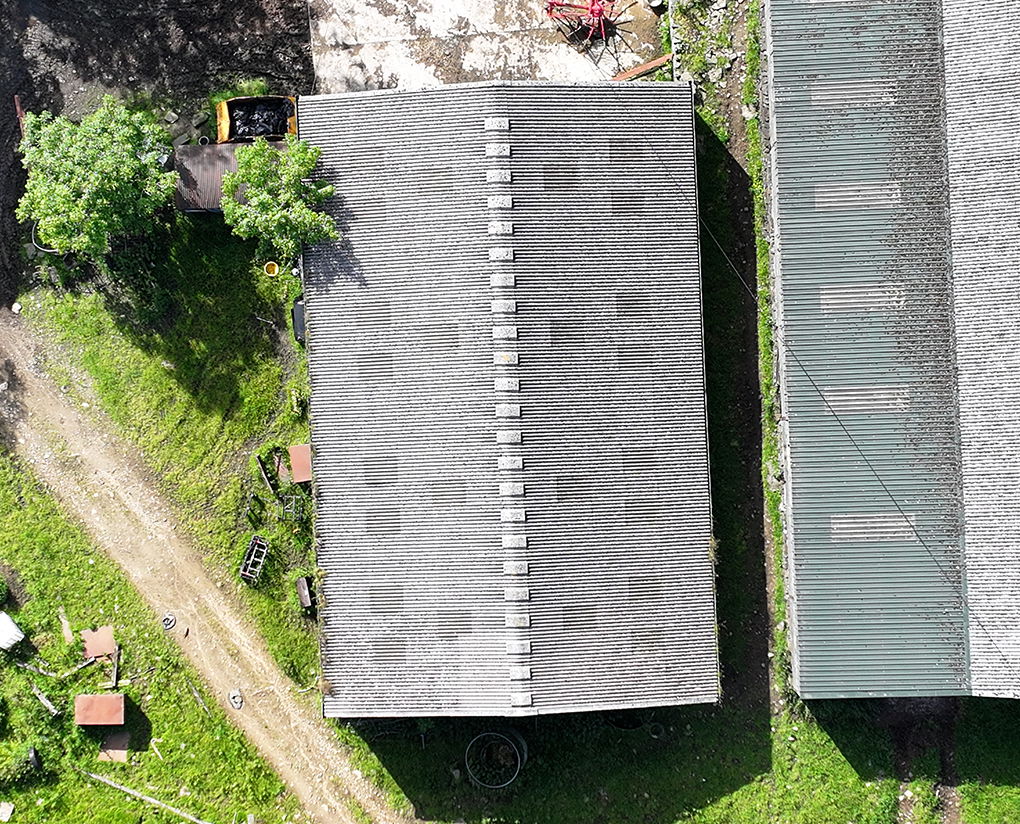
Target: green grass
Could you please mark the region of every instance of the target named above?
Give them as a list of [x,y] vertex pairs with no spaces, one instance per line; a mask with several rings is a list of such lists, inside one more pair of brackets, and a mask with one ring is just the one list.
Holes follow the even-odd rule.
[[[292,394],[302,401],[309,395],[303,353],[291,343],[288,306],[300,287],[293,277],[267,278],[253,263],[253,247],[232,237],[217,216],[177,216],[148,243],[121,252],[113,263],[118,275],[102,289],[86,279],[73,289],[37,288],[22,299],[31,322],[59,343],[64,353],[49,364],[51,372],[74,394],[77,369],[87,373],[102,408],[136,446],[159,478],[209,561],[210,569],[237,586],[282,669],[302,685],[315,681],[318,655],[314,624],[301,615],[291,583],[297,575],[314,573],[310,518],[294,523],[280,521],[273,499],[258,479],[251,455],[258,450],[308,441],[308,427],[302,405],[294,412]],[[249,536],[256,530],[271,542],[271,556],[258,589],[240,585],[236,574]],[[258,497],[255,529],[244,516],[251,494]],[[304,492],[290,489],[303,497],[307,513],[311,502]]]
[[[179,820],[84,777],[75,768],[98,773],[205,820],[223,822],[252,813],[264,824],[297,820],[298,804],[208,694],[203,695],[211,714],[201,709],[188,690],[187,679],[203,691],[197,676],[122,574],[62,513],[51,498],[24,469],[0,451],[0,560],[9,576],[13,569],[27,598],[19,609],[6,606],[38,651],[34,663],[57,673],[66,672],[83,659],[78,631],[111,622],[123,650],[121,691],[128,696],[128,726],[132,735],[128,765],[96,761],[101,735],[74,726],[71,708],[75,693],[103,691],[101,684],[110,678],[109,664],[96,664],[62,681],[15,668],[12,660],[30,658],[26,649],[15,654],[0,653],[0,799],[14,802],[16,824],[88,822],[98,824],[133,824]],[[26,773],[12,782],[30,746],[38,748],[44,771]],[[54,720],[29,689],[33,683],[64,713]],[[72,645],[64,641],[57,615],[62,607],[77,637]]]

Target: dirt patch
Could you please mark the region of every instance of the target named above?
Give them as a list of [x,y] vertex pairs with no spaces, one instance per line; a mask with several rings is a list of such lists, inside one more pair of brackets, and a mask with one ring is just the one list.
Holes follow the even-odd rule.
[[24,234],[13,214],[23,183],[23,173],[15,151],[20,138],[11,100],[14,94],[20,95],[26,110],[49,110],[76,118],[93,108],[103,94],[112,93],[126,97],[150,96],[160,103],[188,111],[200,105],[210,92],[242,77],[265,76],[277,90],[307,94],[313,83],[307,12],[304,0],[214,0],[204,3],[181,0],[109,0],[99,3],[83,3],[78,0],[0,0],[0,257],[0,304],[10,304],[21,268],[19,242]]
[[[18,319],[0,310],[0,357],[13,363],[21,381],[26,414],[13,422],[16,452],[50,488],[70,514],[78,519],[99,547],[117,562],[152,610],[153,622],[169,611],[177,617],[172,635],[233,721],[244,732],[303,805],[310,820],[324,824],[355,821],[348,799],[354,798],[377,824],[397,823],[407,820],[389,809],[383,796],[350,762],[329,726],[323,720],[314,693],[301,694],[276,666],[257,631],[249,623],[232,591],[237,581],[224,578],[217,581],[203,565],[202,557],[137,455],[99,416],[90,416],[67,398],[37,367],[41,354],[59,358],[59,352],[39,353],[38,344]],[[242,710],[231,709],[227,695],[238,688],[245,698]],[[89,398],[89,387],[79,386],[76,393]]]
[[17,570],[6,564],[0,563],[0,577],[6,584],[8,591],[8,600],[6,603],[0,602],[0,608],[21,608],[28,601],[30,597]]

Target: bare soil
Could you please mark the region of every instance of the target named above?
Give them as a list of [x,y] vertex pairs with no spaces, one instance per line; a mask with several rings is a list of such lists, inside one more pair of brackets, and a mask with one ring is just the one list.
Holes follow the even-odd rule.
[[[321,718],[315,693],[303,694],[278,670],[256,629],[248,623],[231,591],[234,582],[214,579],[154,481],[133,452],[94,411],[71,402],[38,367],[47,354],[20,319],[0,309],[0,360],[17,380],[0,394],[6,400],[0,407],[15,450],[108,555],[118,563],[153,611],[153,622],[169,611],[177,617],[172,635],[236,725],[240,727],[301,802],[310,820],[325,824],[355,821],[347,802],[353,797],[377,824],[406,820],[390,809],[380,792],[350,764],[334,733]],[[231,709],[227,697],[233,689],[240,689],[245,699],[241,711]]]
[[91,109],[105,92],[127,97],[149,96],[159,104],[177,108],[188,121],[210,92],[242,77],[266,77],[275,89],[306,94],[313,85],[308,15],[304,0],[212,0],[202,3],[185,0],[0,0],[0,305],[11,301],[21,267],[18,246],[24,232],[12,215],[23,185],[23,174],[16,154],[19,132],[12,99],[18,93],[26,110],[49,110],[76,118]]

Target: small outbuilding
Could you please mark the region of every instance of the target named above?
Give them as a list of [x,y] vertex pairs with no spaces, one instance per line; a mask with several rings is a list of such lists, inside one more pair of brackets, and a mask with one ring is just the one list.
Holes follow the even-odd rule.
[[[221,205],[223,180],[225,173],[237,170],[236,149],[244,143],[222,143],[216,144],[179,146],[174,153],[174,169],[178,175],[175,199],[176,208],[186,213],[221,213]],[[281,141],[268,141],[278,149],[283,145]]]

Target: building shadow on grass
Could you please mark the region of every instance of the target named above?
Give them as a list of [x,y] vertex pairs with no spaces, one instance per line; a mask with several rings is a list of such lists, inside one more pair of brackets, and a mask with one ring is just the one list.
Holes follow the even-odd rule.
[[[609,714],[595,713],[520,719],[446,719],[422,721],[364,721],[353,724],[422,818],[467,821],[576,824],[607,822],[671,822],[739,789],[771,769],[770,718],[767,658],[769,634],[761,482],[761,418],[758,377],[757,314],[754,290],[756,268],[751,183],[748,176],[706,125],[698,121],[698,150],[707,388],[715,527],[720,647],[724,696],[720,705],[662,708],[629,714],[643,724],[634,730],[620,729]],[[504,791],[487,791],[472,785],[465,774],[464,751],[474,734],[511,726],[527,740],[529,758],[518,780]]]

